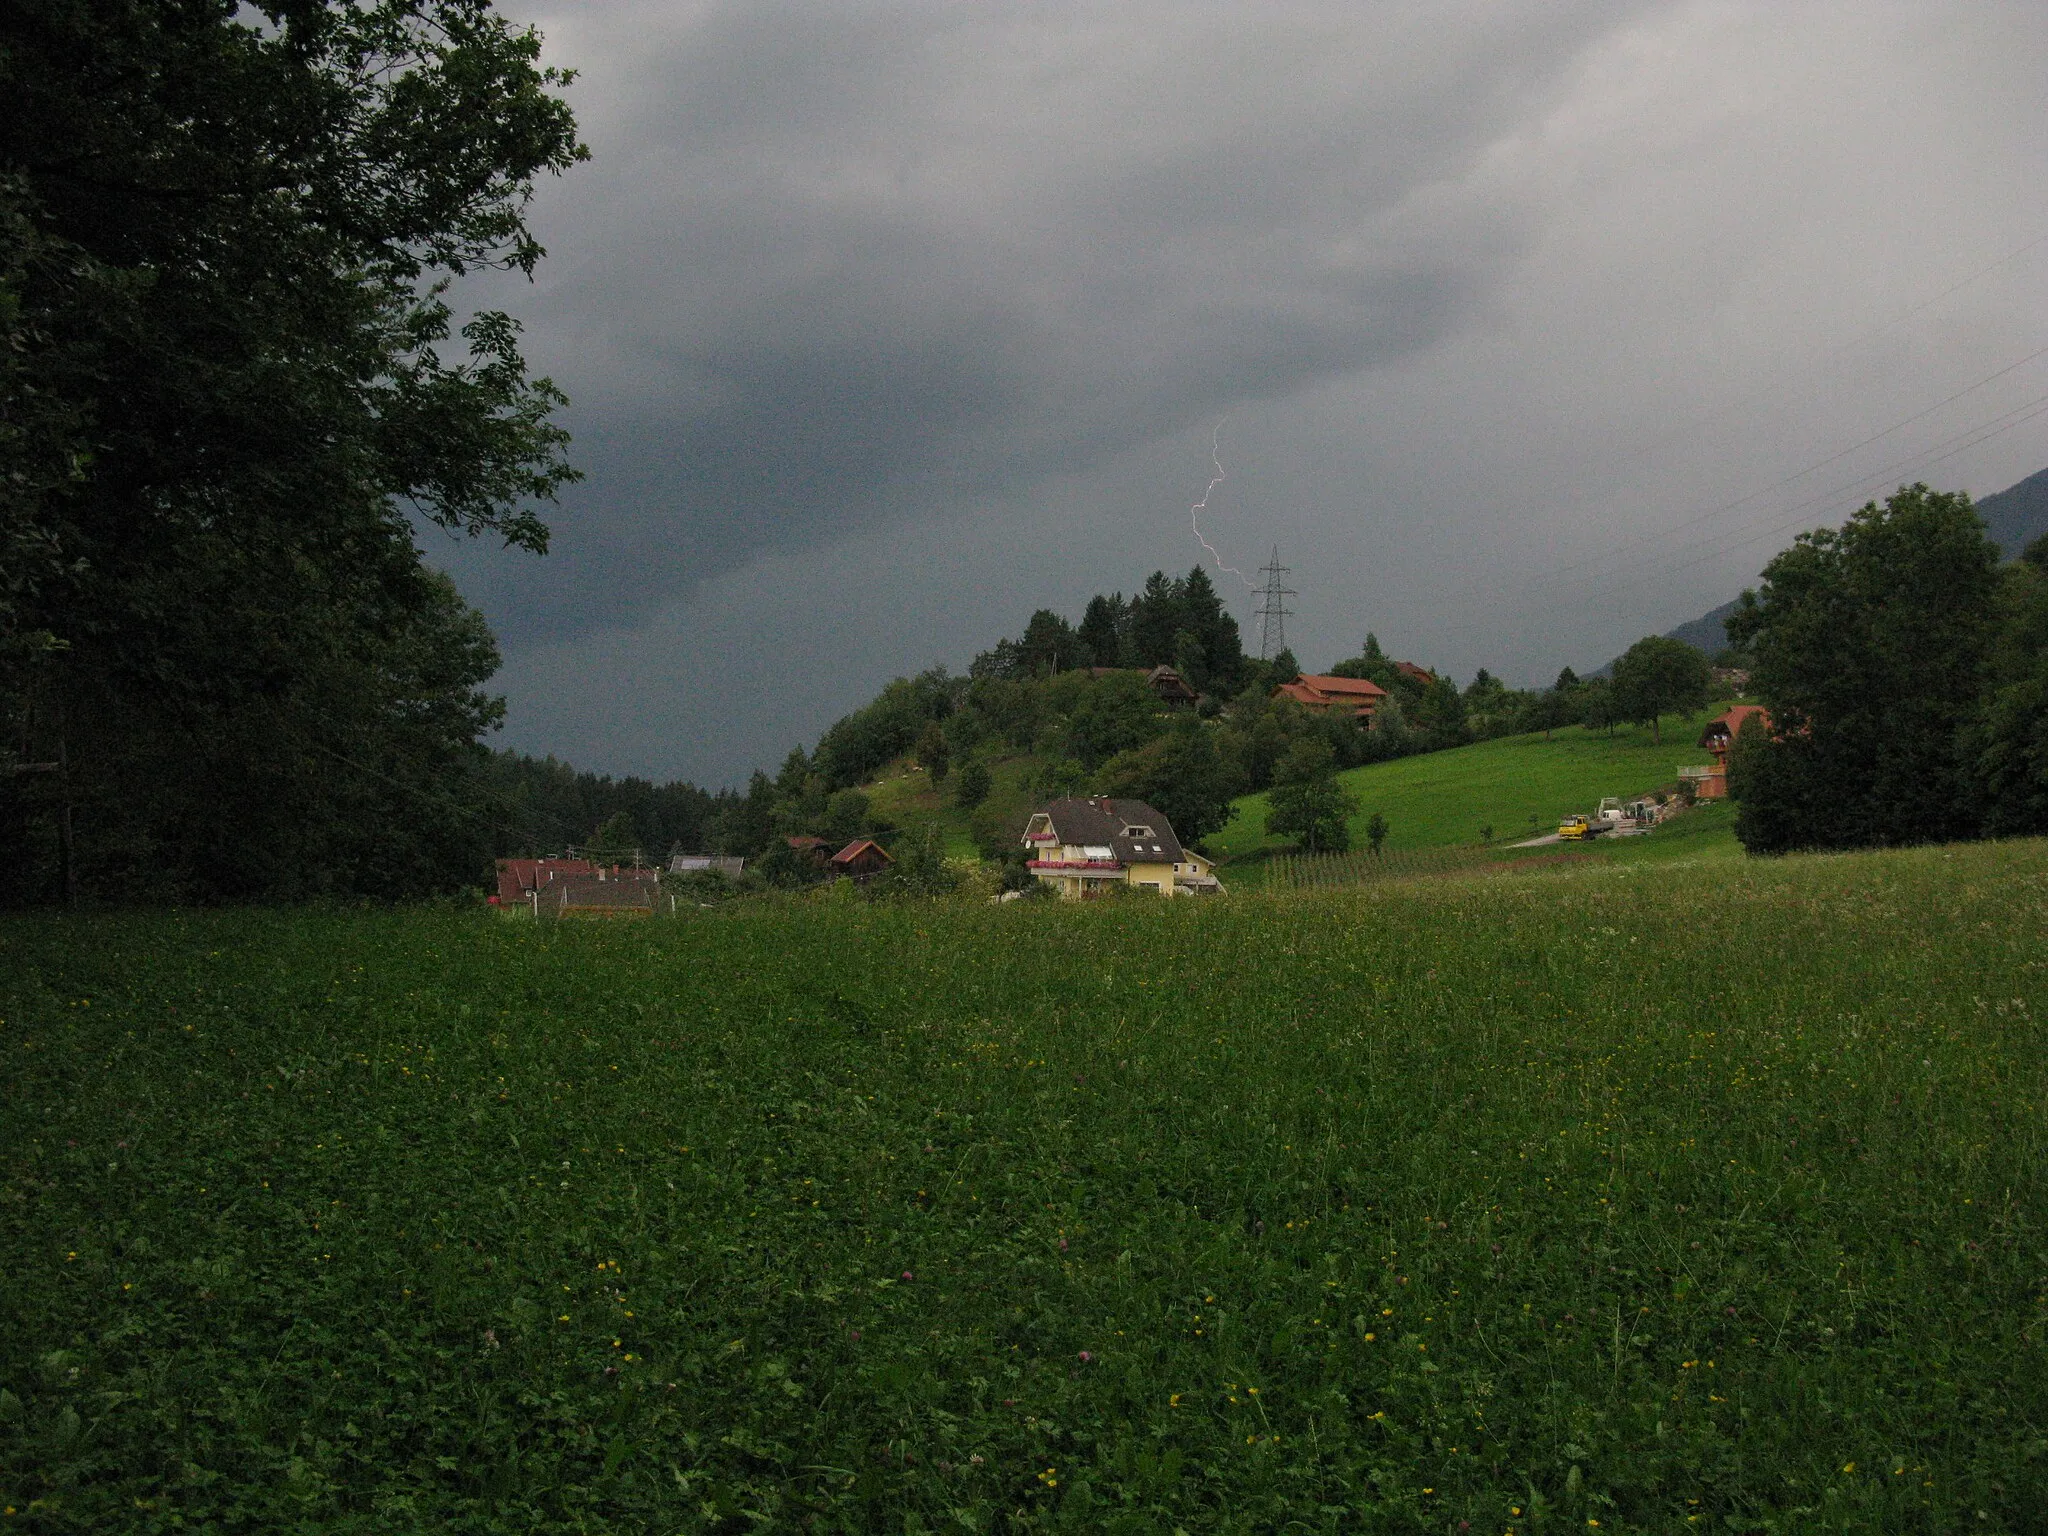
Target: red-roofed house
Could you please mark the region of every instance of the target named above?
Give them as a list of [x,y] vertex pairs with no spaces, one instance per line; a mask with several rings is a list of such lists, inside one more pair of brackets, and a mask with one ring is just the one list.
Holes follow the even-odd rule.
[[1369,680],[1328,675],[1303,674],[1295,682],[1279,685],[1273,697],[1291,699],[1307,708],[1323,712],[1344,712],[1362,721],[1369,721],[1386,695],[1385,690]]
[[1437,681],[1435,675],[1427,669],[1417,664],[1406,661],[1397,661],[1392,664],[1402,675],[1426,687]]
[[1712,754],[1714,761],[1711,766],[1701,769],[1681,769],[1681,778],[1694,781],[1696,797],[1703,800],[1727,798],[1727,768],[1730,752],[1744,725],[1753,718],[1760,719],[1765,730],[1771,727],[1770,713],[1761,705],[1738,704],[1706,724],[1698,743]]

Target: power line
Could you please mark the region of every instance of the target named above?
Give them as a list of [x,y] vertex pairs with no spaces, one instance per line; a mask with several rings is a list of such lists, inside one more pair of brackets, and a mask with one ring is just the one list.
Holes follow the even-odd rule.
[[[1821,354],[1818,363],[1829,362],[1900,326],[2031,251],[2048,243],[2048,232],[2036,236],[1891,319],[1869,328]],[[1778,386],[1774,382],[1692,417],[1683,425],[1689,430],[1725,416],[1773,392]],[[1620,465],[1631,463],[1649,453],[1660,443],[1670,441],[1676,433],[1668,433],[1621,458]]]
[[[1746,535],[1756,529],[1768,530],[1783,526],[1784,519],[1800,520],[1795,514],[1832,501],[1845,494],[1878,489],[1911,466],[1940,463],[2042,415],[2048,408],[2048,394],[2043,394],[1901,457],[1881,468],[1860,474],[1827,490],[1710,537],[1707,553],[1740,547],[1749,540],[1743,536],[1727,544],[1717,542],[1731,535]],[[1654,548],[1645,552],[1653,561],[1659,552]],[[1630,563],[1640,567],[1640,557]]]
[[[1599,550],[1593,555],[1510,584],[1505,590],[1532,590],[1562,578],[1583,579],[1604,564],[1637,549],[1723,515],[1788,486],[1888,436],[1927,417],[2048,354],[2048,346],[2044,346],[1984,376],[1939,401],[1839,451],[1807,465],[1773,483],[1696,514],[1655,533],[1646,533]],[[1480,595],[1480,589],[1467,589],[1467,596]]]

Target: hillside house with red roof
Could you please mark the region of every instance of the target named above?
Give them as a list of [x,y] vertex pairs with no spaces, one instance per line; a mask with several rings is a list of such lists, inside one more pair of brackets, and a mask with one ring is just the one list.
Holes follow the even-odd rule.
[[1711,765],[1680,769],[1680,778],[1693,783],[1696,798],[1703,800],[1727,798],[1727,765],[1732,748],[1744,725],[1753,718],[1759,719],[1766,730],[1771,728],[1770,713],[1761,705],[1737,704],[1705,725],[1698,743],[1710,753],[1714,760]]
[[1386,696],[1386,691],[1368,679],[1312,674],[1302,674],[1296,681],[1278,686],[1273,697],[1290,699],[1306,708],[1323,713],[1344,713],[1362,722],[1369,722]]

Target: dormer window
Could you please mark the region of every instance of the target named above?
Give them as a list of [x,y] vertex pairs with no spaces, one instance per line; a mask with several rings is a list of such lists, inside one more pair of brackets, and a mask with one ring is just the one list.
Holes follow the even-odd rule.
[[1125,827],[1122,834],[1126,839],[1153,839],[1156,835],[1151,826],[1135,825]]

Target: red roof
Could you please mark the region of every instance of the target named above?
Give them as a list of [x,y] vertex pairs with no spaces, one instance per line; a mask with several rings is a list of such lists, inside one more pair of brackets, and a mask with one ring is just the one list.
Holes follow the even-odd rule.
[[1298,681],[1322,693],[1337,696],[1354,696],[1360,699],[1377,699],[1385,696],[1385,690],[1368,679],[1328,675],[1303,674]]
[[1395,661],[1394,665],[1402,674],[1426,685],[1436,682],[1435,675],[1427,669],[1417,664],[1406,661]]
[[832,856],[831,864],[850,866],[864,858],[869,851],[883,862],[894,862],[887,851],[871,839],[857,839]]
[[1359,717],[1369,717],[1386,691],[1369,680],[1328,675],[1304,674],[1297,681],[1281,685],[1276,690],[1276,696],[1286,697],[1307,707],[1326,709],[1349,705]]
[[597,867],[589,861],[580,859],[500,859],[496,860],[500,903],[524,901],[528,893],[546,886],[558,877],[576,875],[588,876],[597,874]]
[[793,835],[786,838],[786,842],[789,847],[796,850],[810,850],[828,846],[826,839],[812,835]]
[[1762,705],[1740,704],[1732,707],[1706,725],[1698,742],[1703,748],[1724,744],[1732,744],[1746,722],[1753,716],[1760,717],[1765,728],[1769,729],[1771,725],[1769,713]]

